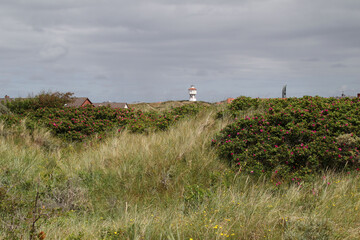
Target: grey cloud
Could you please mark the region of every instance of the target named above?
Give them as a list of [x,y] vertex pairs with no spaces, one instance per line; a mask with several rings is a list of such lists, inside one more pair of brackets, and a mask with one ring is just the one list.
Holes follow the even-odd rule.
[[3,0],[0,12],[0,65],[0,76],[6,74],[16,83],[28,78],[22,85],[31,90],[32,76],[41,75],[45,80],[37,80],[35,89],[44,88],[64,89],[64,85],[71,85],[78,94],[100,99],[104,92],[109,91],[108,97],[127,99],[131,101],[153,101],[182,98],[190,84],[196,84],[203,100],[220,100],[227,97],[240,95],[278,97],[283,83],[288,82],[288,93],[297,96],[304,94],[330,95],[340,90],[339,79],[346,79],[349,89],[360,89],[357,79],[360,62],[360,2],[356,0],[316,0],[310,1],[290,0],[230,1],[210,0],[206,1],[194,0],[110,1],[86,0],[70,1],[26,0]]
[[307,59],[302,59],[302,61],[307,62],[317,62],[321,60],[317,58],[305,58]]
[[332,68],[344,68],[348,67],[344,64],[339,63],[331,65]]
[[60,59],[66,55],[68,51],[68,49],[64,46],[57,44],[52,44],[48,46],[46,46],[41,50],[39,54],[41,58],[42,61],[56,61]]

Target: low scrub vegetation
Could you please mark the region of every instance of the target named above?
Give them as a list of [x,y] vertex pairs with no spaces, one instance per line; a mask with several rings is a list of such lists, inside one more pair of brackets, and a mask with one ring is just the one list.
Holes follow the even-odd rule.
[[235,100],[229,107],[230,112],[234,117],[242,113],[244,109],[259,109],[258,113],[251,116],[240,117],[236,121],[225,128],[213,141],[219,148],[222,157],[243,171],[256,175],[267,174],[273,177],[295,179],[304,178],[327,169],[336,170],[357,170],[360,166],[360,158],[359,154],[360,144],[360,117],[359,113],[360,103],[359,99],[353,99],[345,98],[341,99],[313,97],[262,100],[241,97]]
[[29,129],[33,129],[37,127],[44,127],[51,130],[54,135],[68,141],[82,141],[96,135],[100,139],[106,135],[109,131],[116,130],[119,132],[125,128],[134,133],[147,133],[160,130],[165,130],[178,121],[188,116],[193,116],[206,106],[199,104],[188,104],[172,108],[166,111],[143,111],[135,108],[127,109],[113,109],[109,107],[98,107],[88,106],[79,108],[67,107],[63,106],[66,102],[71,101],[70,93],[65,94],[55,93],[43,93],[34,98],[20,99],[7,103],[8,109],[14,113],[3,114],[0,119],[4,121],[7,126],[17,126],[22,120],[26,118],[26,125]]
[[11,101],[7,101],[3,103],[12,113],[19,114],[24,114],[30,111],[36,110],[40,108],[62,108],[66,104],[73,100],[73,93],[69,92],[65,93],[55,92],[42,92],[34,97],[22,98],[16,98]]
[[[222,105],[210,105],[203,107],[193,104],[166,108],[162,111],[114,110],[107,108],[45,108],[29,111],[24,114],[3,114],[0,126],[0,239],[216,239],[357,239],[360,233],[359,225],[360,219],[360,175],[356,168],[356,150],[359,134],[353,125],[349,130],[345,124],[356,124],[348,119],[351,108],[338,115],[346,116],[339,129],[348,129],[327,135],[338,146],[351,153],[342,155],[348,163],[321,169],[322,165],[313,168],[305,164],[303,168],[309,167],[311,177],[306,178],[300,167],[285,174],[279,171],[282,163],[268,154],[269,162],[279,166],[274,168],[254,158],[255,163],[240,157],[241,152],[234,144],[227,149],[221,142],[236,139],[239,125],[245,124],[248,133],[251,125],[260,131],[259,121],[266,117],[266,121],[276,119],[276,115],[283,116],[282,112],[299,99],[289,99],[289,103],[267,101],[243,109],[227,108]],[[108,120],[111,124],[87,133],[87,138],[74,138],[55,128],[62,119],[60,130],[68,124],[73,128],[79,123],[82,129],[90,129],[85,124],[92,121],[98,124]],[[275,144],[284,148],[288,145],[292,147],[290,138],[279,129],[279,139],[286,138]],[[289,130],[290,122],[294,129],[297,123],[289,112],[289,120],[284,122],[281,129]],[[148,125],[143,131],[133,131],[134,119]],[[170,119],[166,128],[157,128],[158,117],[162,120],[164,115]],[[266,172],[250,170],[251,165],[264,164]],[[346,103],[354,108],[355,100],[340,100],[336,108]],[[290,153],[288,161],[308,161],[306,157],[292,158]],[[263,153],[263,148],[256,152],[250,144],[247,149],[257,154]],[[330,132],[335,130],[329,124],[330,120],[324,120]],[[126,124],[119,120],[119,116],[128,118]],[[328,114],[337,114],[327,105]],[[272,134],[270,123],[265,130]],[[296,180],[283,181],[291,176]],[[322,131],[320,126],[311,131]],[[295,178],[300,172],[303,179]],[[283,157],[280,153],[274,152],[279,158]],[[319,98],[311,101],[327,101]],[[300,109],[312,109],[303,105]],[[299,101],[310,101],[309,97]],[[238,161],[231,153],[237,154]],[[314,110],[318,119],[319,112]],[[273,174],[278,169],[279,175]],[[77,119],[74,125],[72,118]],[[244,138],[249,136],[242,133]]]

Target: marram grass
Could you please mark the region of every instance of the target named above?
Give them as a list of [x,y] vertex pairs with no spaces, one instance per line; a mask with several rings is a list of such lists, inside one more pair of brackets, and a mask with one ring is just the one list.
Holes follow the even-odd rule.
[[[46,239],[312,239],[359,239],[360,231],[360,180],[357,172],[343,173],[326,172],[315,177],[314,181],[307,184],[285,183],[278,185],[270,179],[252,177],[233,170],[223,161],[218,158],[216,150],[211,145],[211,138],[229,122],[225,119],[214,120],[216,111],[211,109],[202,112],[194,118],[183,120],[167,131],[151,133],[147,135],[133,134],[126,131],[116,133],[102,141],[91,141],[80,144],[64,144],[51,137],[47,131],[39,130],[33,135],[22,129],[6,130],[0,126],[0,220],[0,239],[29,239],[34,214],[41,217],[35,224],[36,234],[43,232]],[[34,204],[37,192],[40,198],[35,209]]]

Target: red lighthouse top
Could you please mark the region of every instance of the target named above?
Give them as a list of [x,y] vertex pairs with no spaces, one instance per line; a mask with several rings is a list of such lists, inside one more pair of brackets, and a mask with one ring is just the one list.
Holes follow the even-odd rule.
[[191,85],[191,87],[187,90],[198,90],[193,86],[195,85]]

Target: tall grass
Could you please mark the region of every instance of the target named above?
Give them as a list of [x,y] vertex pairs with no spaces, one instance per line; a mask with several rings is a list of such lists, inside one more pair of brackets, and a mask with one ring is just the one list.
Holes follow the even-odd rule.
[[[181,121],[167,131],[148,134],[132,134],[126,131],[114,134],[103,141],[92,141],[80,144],[64,144],[51,137],[46,131],[38,130],[36,134],[27,132],[23,129],[10,131],[0,127],[0,188],[2,188],[0,209],[1,221],[0,238],[17,239],[27,239],[32,222],[31,214],[34,210],[34,200],[37,193],[41,193],[37,211],[42,214],[36,224],[36,231],[46,233],[46,239],[357,239],[360,233],[360,182],[358,173],[340,173],[325,172],[312,182],[299,185],[295,183],[285,183],[278,185],[270,179],[256,178],[233,170],[224,162],[217,157],[216,149],[211,146],[211,138],[231,121],[227,118],[214,120],[217,109],[211,108],[194,117]],[[10,210],[3,205],[12,205]]]
[[144,103],[139,103],[129,104],[129,108],[134,108],[135,110],[148,111],[169,111],[177,107],[181,107],[185,105],[191,105],[196,104],[200,106],[209,106],[213,105],[213,104],[206,102],[200,101],[194,102],[190,102],[186,100],[182,100],[184,101],[168,101],[164,102]]

